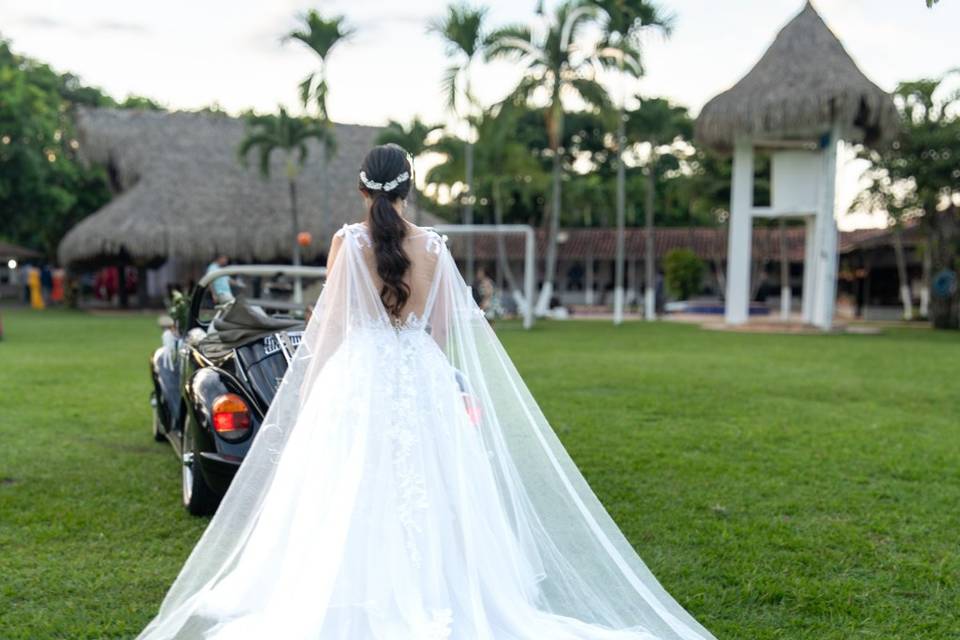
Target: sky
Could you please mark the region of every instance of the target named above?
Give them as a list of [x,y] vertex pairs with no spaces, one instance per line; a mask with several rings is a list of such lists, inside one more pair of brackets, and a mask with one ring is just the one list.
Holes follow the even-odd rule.
[[[444,13],[447,0],[167,0],[161,3],[117,0],[0,0],[0,36],[11,40],[15,51],[46,61],[61,71],[71,71],[119,99],[131,93],[148,96],[171,108],[193,109],[216,103],[234,114],[248,108],[271,112],[278,104],[297,105],[296,84],[316,66],[314,56],[295,42],[282,42],[282,35],[296,26],[299,13],[314,7],[328,15],[343,14],[357,30],[355,37],[332,52],[329,62],[330,114],[338,122],[382,125],[389,119],[408,121],[414,114],[434,122],[446,119],[440,79],[449,62],[440,39],[426,32],[427,21]],[[709,98],[732,85],[756,62],[782,26],[803,7],[803,0],[660,0],[660,4],[675,16],[672,36],[649,36],[645,50],[647,74],[636,86],[640,94],[666,96],[696,113]],[[936,76],[960,65],[960,48],[955,31],[960,22],[960,0],[944,0],[929,10],[923,0],[816,0],[814,4],[869,78],[891,91],[900,80]],[[478,66],[475,83],[480,101],[489,104],[501,99],[517,81],[518,71],[507,62]],[[515,23],[536,24],[535,0],[486,0],[491,26]],[[870,223],[848,219],[840,222],[845,228]]]

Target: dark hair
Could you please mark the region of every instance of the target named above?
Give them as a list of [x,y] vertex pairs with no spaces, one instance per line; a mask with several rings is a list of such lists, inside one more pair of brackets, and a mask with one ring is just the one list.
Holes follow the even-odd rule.
[[393,206],[396,201],[407,199],[413,180],[412,169],[406,151],[395,143],[373,147],[362,162],[359,189],[373,199],[368,216],[378,274],[383,283],[380,293],[381,300],[392,316],[399,317],[410,295],[410,289],[403,279],[411,263],[403,248],[403,243],[408,226]]

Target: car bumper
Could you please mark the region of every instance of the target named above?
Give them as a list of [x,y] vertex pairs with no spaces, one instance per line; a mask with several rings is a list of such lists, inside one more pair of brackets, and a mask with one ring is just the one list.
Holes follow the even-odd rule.
[[205,480],[210,488],[222,495],[226,492],[243,459],[233,456],[226,456],[211,452],[200,452],[199,456],[201,471]]

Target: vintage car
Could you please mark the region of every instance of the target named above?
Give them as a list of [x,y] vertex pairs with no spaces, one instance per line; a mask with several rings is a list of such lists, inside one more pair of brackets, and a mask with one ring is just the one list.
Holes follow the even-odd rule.
[[[300,290],[300,281],[294,289],[288,285],[293,280],[313,279],[316,287],[325,274],[323,267],[259,266],[229,266],[203,277],[188,298],[189,306],[163,335],[163,345],[155,351],[150,361],[152,385],[153,435],[158,442],[169,441],[182,466],[182,503],[194,515],[210,514],[216,509],[251,445],[303,333],[306,306],[295,301],[290,289]],[[243,278],[247,285],[232,303],[216,305],[211,285],[219,277]]]

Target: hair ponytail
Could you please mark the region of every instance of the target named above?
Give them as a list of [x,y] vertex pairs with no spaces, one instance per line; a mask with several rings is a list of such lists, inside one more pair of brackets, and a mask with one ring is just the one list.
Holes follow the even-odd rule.
[[380,291],[381,300],[391,316],[398,319],[410,295],[410,289],[403,279],[412,262],[402,247],[408,227],[393,204],[408,197],[413,178],[411,167],[405,151],[397,145],[389,144],[375,147],[368,153],[361,169],[359,189],[372,199],[368,219],[373,244],[377,273],[383,284]]

